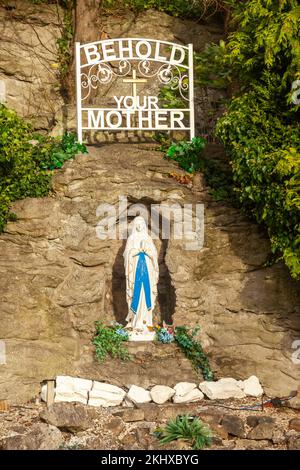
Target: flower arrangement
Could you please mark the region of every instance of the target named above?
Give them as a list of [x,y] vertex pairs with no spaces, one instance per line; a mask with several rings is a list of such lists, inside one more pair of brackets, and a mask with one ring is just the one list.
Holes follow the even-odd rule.
[[164,327],[157,326],[153,328],[156,332],[156,339],[157,341],[165,344],[174,342],[175,340],[174,332],[174,328],[170,326],[169,327],[163,326]]

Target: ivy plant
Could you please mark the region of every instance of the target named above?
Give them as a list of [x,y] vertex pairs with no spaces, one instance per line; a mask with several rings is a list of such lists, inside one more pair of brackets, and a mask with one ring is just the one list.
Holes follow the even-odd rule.
[[194,137],[191,142],[187,141],[181,141],[177,143],[173,143],[169,148],[166,153],[166,157],[177,162],[180,166],[182,168],[189,173],[193,173],[198,170],[201,169],[202,165],[200,155],[205,146],[205,140],[200,137]]
[[196,369],[196,370],[200,370],[205,380],[209,381],[213,380],[213,373],[210,367],[209,361],[206,355],[203,350],[201,343],[195,338],[199,331],[199,327],[191,330],[184,326],[177,326],[175,329],[175,339],[177,343],[186,356],[192,363]]

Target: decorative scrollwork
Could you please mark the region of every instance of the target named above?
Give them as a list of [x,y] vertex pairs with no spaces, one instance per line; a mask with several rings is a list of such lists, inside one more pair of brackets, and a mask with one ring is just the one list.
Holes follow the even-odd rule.
[[[177,65],[171,64],[163,64],[159,66],[153,66],[153,62],[146,59],[138,62],[137,67],[140,74],[146,78],[153,78],[157,75],[159,82],[165,85],[170,85],[172,90],[178,90],[181,96],[184,100],[188,101],[189,79],[188,75],[181,70]],[[97,88],[98,84],[106,85],[110,83],[113,77],[124,77],[130,74],[133,65],[127,60],[120,60],[115,68],[110,65],[111,64],[105,63],[95,64],[91,66],[88,73],[81,73],[81,85],[83,90],[87,90],[85,96],[81,96],[83,101],[89,97],[92,90]]]
[[100,84],[106,85],[110,83],[113,77],[124,77],[128,75],[131,71],[131,63],[127,60],[122,60],[117,63],[116,71],[110,64],[106,63],[95,64],[91,66],[88,73],[81,73],[81,85],[83,90],[87,90],[84,96],[82,96],[82,101],[89,97],[92,90],[97,88],[99,83]]
[[160,66],[153,71],[151,68],[151,63],[147,60],[143,60],[138,63],[138,69],[141,75],[147,78],[152,78],[157,76],[159,81],[165,85],[170,85],[171,89],[174,90],[178,89],[181,96],[184,100],[188,101],[190,99],[186,95],[189,89],[189,78],[187,74],[182,72],[179,67],[173,64],[164,64]]

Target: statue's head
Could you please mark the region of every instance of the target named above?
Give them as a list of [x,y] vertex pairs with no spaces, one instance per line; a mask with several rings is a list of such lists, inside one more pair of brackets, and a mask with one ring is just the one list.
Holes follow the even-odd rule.
[[132,229],[133,233],[135,231],[139,233],[142,232],[147,232],[147,228],[146,223],[143,217],[141,216],[137,216],[133,221],[132,225]]

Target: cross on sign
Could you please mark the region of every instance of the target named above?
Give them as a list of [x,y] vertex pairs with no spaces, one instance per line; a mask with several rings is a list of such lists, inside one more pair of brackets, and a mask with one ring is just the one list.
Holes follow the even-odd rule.
[[134,99],[135,103],[136,102],[137,92],[137,84],[140,83],[146,83],[147,81],[147,79],[139,78],[139,80],[136,76],[136,71],[137,70],[133,69],[132,76],[132,78],[123,79],[123,82],[126,83],[132,83],[132,95]]

